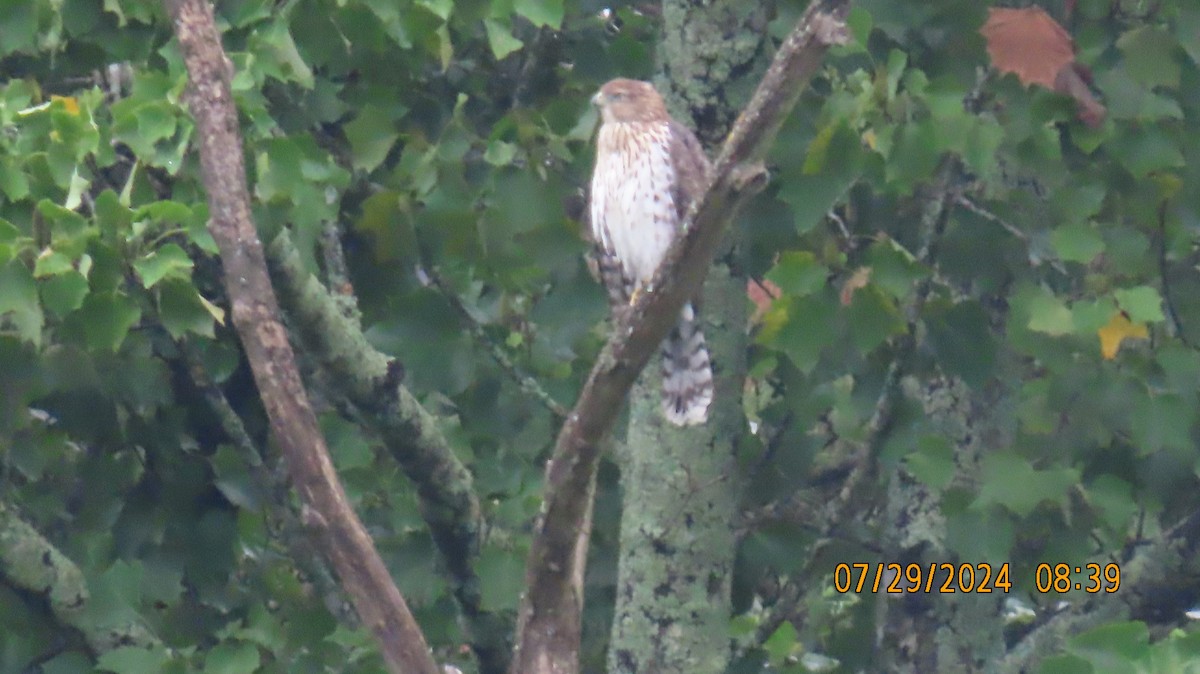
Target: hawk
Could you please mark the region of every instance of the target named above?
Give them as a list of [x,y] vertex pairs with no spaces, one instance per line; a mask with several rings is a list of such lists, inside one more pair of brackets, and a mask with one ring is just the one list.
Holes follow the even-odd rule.
[[[614,309],[632,302],[639,292],[647,289],[670,244],[682,233],[683,220],[691,204],[702,196],[711,165],[693,132],[670,117],[661,96],[650,83],[621,78],[606,82],[592,100],[602,112],[591,184],[589,216],[599,270]],[[705,423],[714,392],[710,358],[693,303],[683,306],[679,322],[662,344],[662,412],[667,420],[680,427]]]

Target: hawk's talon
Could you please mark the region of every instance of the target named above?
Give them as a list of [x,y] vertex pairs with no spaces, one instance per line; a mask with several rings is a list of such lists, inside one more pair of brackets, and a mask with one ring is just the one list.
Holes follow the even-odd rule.
[[641,295],[642,295],[643,291],[641,287],[635,287],[630,296],[629,302],[629,306],[633,306]]

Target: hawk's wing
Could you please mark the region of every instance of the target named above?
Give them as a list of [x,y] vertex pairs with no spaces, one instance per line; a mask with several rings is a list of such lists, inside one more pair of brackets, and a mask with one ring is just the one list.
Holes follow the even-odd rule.
[[672,119],[669,124],[670,134],[669,151],[672,165],[674,169],[675,181],[672,187],[672,197],[678,211],[678,221],[681,227],[693,202],[701,198],[707,185],[711,165],[698,140],[689,128]]

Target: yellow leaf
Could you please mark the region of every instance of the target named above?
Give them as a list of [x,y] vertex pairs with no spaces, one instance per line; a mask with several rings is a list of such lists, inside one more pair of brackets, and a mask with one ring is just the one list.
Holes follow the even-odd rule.
[[52,95],[51,98],[51,102],[61,102],[63,109],[67,112],[74,115],[79,115],[80,111],[79,105],[77,99],[74,97],[67,97]]
[[205,298],[201,294],[199,297],[203,307],[207,310],[217,323],[223,326],[225,325],[225,313],[223,309]]
[[861,134],[863,143],[870,149],[873,151],[877,151],[878,140],[877,135],[873,129],[868,129]]
[[1110,360],[1114,359],[1124,339],[1148,339],[1148,331],[1145,323],[1132,323],[1124,311],[1117,311],[1106,325],[1102,327],[1097,331],[1101,344],[1102,355],[1104,359]]

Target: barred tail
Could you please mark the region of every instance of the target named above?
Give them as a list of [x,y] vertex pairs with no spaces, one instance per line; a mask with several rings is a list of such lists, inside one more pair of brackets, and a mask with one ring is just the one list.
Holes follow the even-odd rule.
[[707,419],[708,409],[713,399],[714,390],[710,356],[691,304],[689,302],[681,312],[680,321],[663,343],[663,414],[672,424],[683,426],[703,424]]

